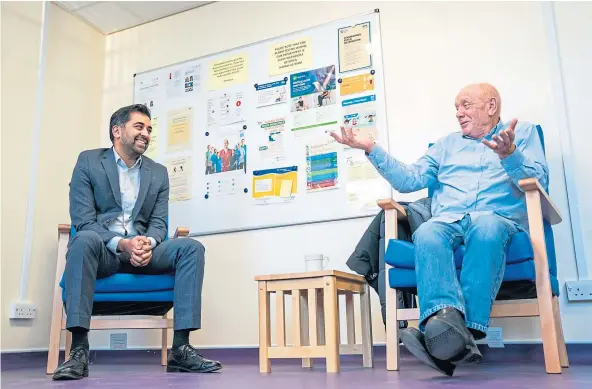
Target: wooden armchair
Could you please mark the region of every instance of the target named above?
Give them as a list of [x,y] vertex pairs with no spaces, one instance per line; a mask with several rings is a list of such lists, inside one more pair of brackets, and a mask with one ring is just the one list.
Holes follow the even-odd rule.
[[[95,287],[93,314],[90,330],[126,329],[162,329],[161,363],[164,367],[167,363],[167,330],[173,327],[173,320],[167,317],[169,311],[173,306],[174,275],[169,274],[155,275],[145,275],[117,273],[111,276],[97,280]],[[76,231],[70,225],[60,224],[58,228],[58,252],[54,291],[49,347],[46,374],[52,374],[58,366],[61,331],[65,330],[66,320],[66,313],[64,309],[65,296],[63,275],[66,263],[66,255],[69,239],[75,235]],[[157,318],[120,320],[116,318],[110,319],[95,319],[94,316],[117,316],[120,315],[160,316]],[[186,237],[189,233],[189,229],[180,227],[176,231],[173,238]],[[66,330],[66,341],[65,354],[67,359],[71,345],[71,333]]]
[[[512,239],[507,251],[506,267],[502,286],[507,282],[523,281],[536,283],[536,298],[504,302],[496,301],[492,308],[491,317],[539,317],[540,321],[546,369],[546,373],[562,373],[562,367],[569,367],[567,352],[562,328],[558,300],[559,290],[552,225],[560,223],[562,219],[558,210],[544,189],[535,178],[520,180],[519,186],[525,192],[529,227],[529,233],[523,232],[516,234]],[[405,209],[393,199],[378,200],[378,204],[385,212],[385,254],[387,370],[399,370],[399,341],[397,320],[419,320],[419,309],[397,309],[397,289],[417,290],[414,265],[410,269],[409,262],[414,264],[413,253],[413,244],[397,239],[397,220],[407,219]],[[537,128],[544,150],[544,140],[541,127]]]

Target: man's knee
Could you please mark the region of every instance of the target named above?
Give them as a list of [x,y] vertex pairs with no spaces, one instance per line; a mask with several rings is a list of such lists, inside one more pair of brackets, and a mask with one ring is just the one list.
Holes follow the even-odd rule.
[[87,247],[93,250],[100,250],[103,243],[101,238],[99,234],[94,231],[78,231],[72,239],[69,245],[70,251],[74,248],[81,248],[86,249]]
[[205,258],[205,248],[202,243],[196,240],[188,238],[183,239],[179,239],[178,243],[181,247],[181,252],[184,253],[186,258],[188,259],[197,261],[199,263],[203,263]]
[[437,223],[433,223],[429,222],[422,223],[414,233],[412,239],[413,237],[413,243],[417,246],[440,246],[447,243],[443,231],[439,228]]

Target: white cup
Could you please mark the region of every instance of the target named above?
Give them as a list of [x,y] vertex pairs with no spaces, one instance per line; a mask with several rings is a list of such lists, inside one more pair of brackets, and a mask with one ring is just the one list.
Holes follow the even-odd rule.
[[328,264],[329,258],[321,254],[310,254],[305,256],[305,268],[307,272],[322,271]]

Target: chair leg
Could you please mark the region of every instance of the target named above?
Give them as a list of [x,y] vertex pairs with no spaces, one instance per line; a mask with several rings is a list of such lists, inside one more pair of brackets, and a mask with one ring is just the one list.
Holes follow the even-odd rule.
[[399,342],[397,312],[397,290],[387,286],[386,291],[386,346],[387,370],[394,371],[399,370]]
[[536,278],[536,286],[537,296],[545,361],[546,372],[551,374],[561,373],[562,370],[560,360],[559,344],[557,324],[554,313],[553,299],[550,280],[541,206],[540,194],[535,191],[526,191],[527,210],[531,242],[534,254],[534,259]]
[[[162,331],[162,335],[161,354],[161,363],[162,367],[167,365],[168,353],[167,354],[168,348],[168,328],[164,328],[160,331]],[[168,315],[166,314],[162,317],[166,320]]]
[[565,340],[563,332],[558,299],[557,297],[553,297],[553,312],[556,323],[557,335],[558,339],[559,355],[561,366],[565,368],[569,368],[569,363]]
[[546,372],[550,374],[560,374],[561,372],[559,337],[555,318],[553,312],[552,301],[549,290],[549,296],[540,296],[537,298],[539,309],[544,355],[545,360]]
[[50,339],[48,349],[48,357],[46,369],[46,374],[53,374],[58,365],[59,359],[60,345],[62,326],[62,321],[63,309],[61,304],[57,310],[54,303],[54,309],[52,313],[52,316],[50,332]]
[[72,334],[70,331],[66,330],[65,347],[65,360],[67,360],[69,356],[71,350],[72,342]]

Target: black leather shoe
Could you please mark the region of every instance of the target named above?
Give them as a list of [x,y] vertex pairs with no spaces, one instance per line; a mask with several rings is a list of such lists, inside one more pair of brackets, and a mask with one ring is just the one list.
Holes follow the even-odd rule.
[[191,345],[183,345],[178,348],[173,350],[169,354],[167,364],[167,372],[178,372],[201,373],[205,373],[214,372],[220,370],[223,366],[217,361],[213,361],[206,359]]
[[412,328],[407,328],[401,331],[401,339],[404,345],[410,353],[423,362],[441,373],[452,377],[456,366],[452,363],[448,361],[440,360],[434,357],[428,352],[424,339],[424,336],[418,329],[410,327]]
[[426,324],[425,329],[425,341],[428,352],[435,358],[450,361],[455,363],[468,362],[481,362],[482,356],[478,349],[474,339],[470,331],[466,327],[464,318],[460,312],[454,308],[444,308],[431,317]]
[[71,350],[69,360],[66,361],[56,369],[53,375],[53,380],[78,380],[88,376],[89,374],[88,368],[89,350],[81,346]]

